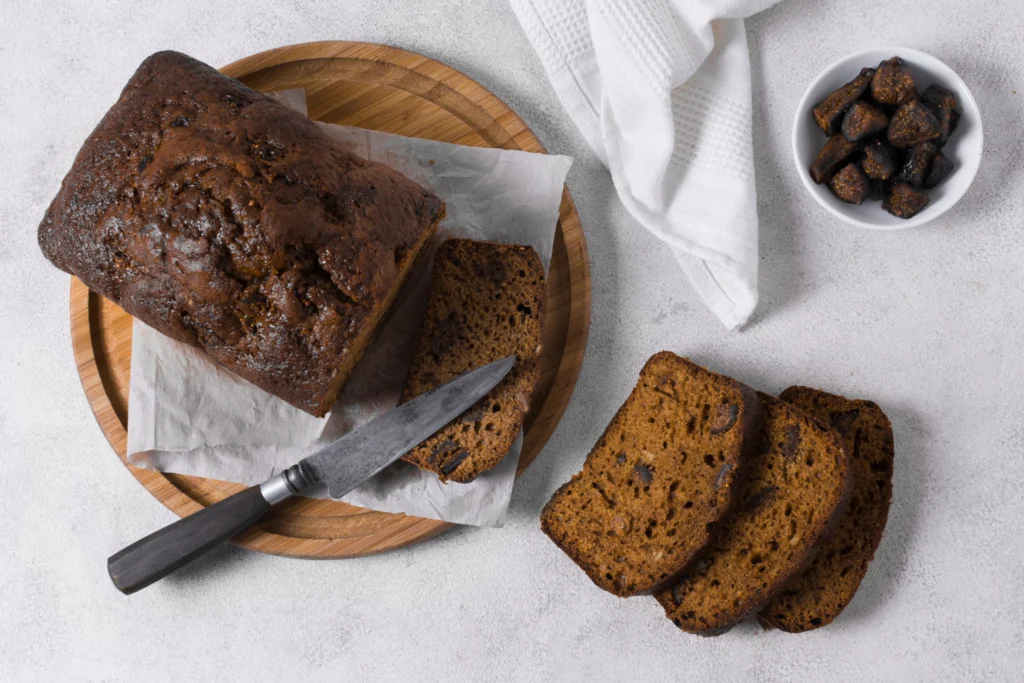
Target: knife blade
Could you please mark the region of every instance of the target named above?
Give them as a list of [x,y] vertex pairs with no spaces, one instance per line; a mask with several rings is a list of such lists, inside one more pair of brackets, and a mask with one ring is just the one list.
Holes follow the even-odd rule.
[[130,594],[150,585],[259,521],[275,504],[315,484],[326,484],[331,498],[339,498],[382,470],[469,408],[498,384],[513,366],[516,356],[510,356],[469,372],[374,419],[257,486],[253,486],[175,522],[132,544],[108,558],[108,572],[113,583],[123,593]]
[[[401,405],[334,442],[301,462],[318,483],[325,483],[332,498],[340,498],[406,453],[469,408],[501,381],[514,364],[515,357],[511,356],[483,367],[451,382],[438,389]],[[345,453],[359,453],[359,458],[344,458]]]

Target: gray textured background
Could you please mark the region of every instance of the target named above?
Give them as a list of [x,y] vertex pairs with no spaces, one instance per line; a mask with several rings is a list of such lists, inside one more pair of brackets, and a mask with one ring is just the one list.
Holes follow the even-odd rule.
[[[633,223],[615,198],[610,179],[562,111],[514,17],[502,1],[251,0],[227,3],[187,0],[157,4],[83,0],[60,4],[7,0],[0,5],[0,335],[0,545],[0,681],[270,680],[902,680],[1019,680],[1024,658],[1023,454],[1024,321],[1022,168],[1023,6],[1017,1],[789,0],[748,22],[754,70],[755,139],[762,248],[761,304],[753,324],[740,334],[728,334],[695,299],[664,249]],[[519,112],[550,150],[577,158],[569,180],[588,238],[593,272],[593,322],[588,353],[574,398],[549,446],[515,488],[508,526],[499,530],[456,530],[416,547],[362,560],[315,562],[260,556],[230,548],[129,599],[112,589],[105,574],[106,555],[172,519],[116,460],[89,412],[73,366],[68,327],[68,277],[45,264],[35,244],[35,227],[80,144],[142,58],[161,48],[179,49],[217,66],[277,45],[324,39],[352,39],[394,44],[440,59],[478,79]],[[894,503],[886,536],[858,596],[834,626],[794,637],[745,625],[715,640],[677,632],[652,599],[619,600],[596,589],[537,529],[538,512],[553,490],[574,472],[631,385],[644,358],[662,347],[684,353],[770,392],[798,382],[877,400],[893,419],[897,445]],[[968,82],[985,115],[985,157],[974,185],[958,206],[930,228],[879,235],[844,227],[822,210],[803,189],[790,160],[790,123],[804,86],[830,61],[850,51],[885,43],[920,48],[949,63]]]

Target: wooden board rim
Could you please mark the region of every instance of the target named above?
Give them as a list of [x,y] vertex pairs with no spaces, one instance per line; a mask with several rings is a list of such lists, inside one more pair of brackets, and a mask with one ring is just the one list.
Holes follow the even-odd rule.
[[[88,402],[105,436],[128,470],[155,498],[181,517],[203,508],[203,504],[174,484],[173,479],[211,481],[137,468],[126,463],[126,417],[118,414],[108,394],[109,373],[101,370],[103,349],[98,350],[101,299],[76,278],[72,278],[70,309],[72,340],[76,365]],[[566,338],[551,386],[533,414],[538,417],[527,428],[517,476],[527,468],[546,443],[565,410],[579,374],[589,330],[591,296],[589,262],[585,239],[571,196],[566,187],[560,211],[558,239],[564,243],[571,290]],[[542,153],[545,149],[518,115],[474,79],[427,57],[389,46],[341,41],[325,41],[281,47],[246,57],[223,68],[223,73],[245,79],[259,72],[298,61],[349,58],[372,60],[409,68],[404,62],[445,74],[440,83],[427,94],[434,95],[447,89],[466,97],[464,91],[471,87],[474,98],[502,114],[502,130],[508,139],[498,146]],[[401,515],[366,511],[348,506],[353,511],[343,518],[349,520],[361,514],[390,518],[385,527],[364,536],[332,538],[307,538],[274,533],[259,525],[232,540],[235,544],[251,550],[292,557],[317,558],[350,557],[383,551],[424,540],[454,526],[445,522]],[[305,508],[342,503],[301,499]],[[244,487],[217,482],[227,495]]]

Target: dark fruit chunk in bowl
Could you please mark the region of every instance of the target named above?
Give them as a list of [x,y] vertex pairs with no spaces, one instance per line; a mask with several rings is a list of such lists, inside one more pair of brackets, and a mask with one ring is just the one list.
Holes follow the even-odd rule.
[[891,191],[893,183],[893,179],[878,179],[870,178],[868,182],[868,198],[875,201],[879,201],[885,199]]
[[871,97],[876,103],[891,105],[902,105],[917,98],[917,90],[912,76],[899,57],[894,57],[882,62],[877,69],[871,81]]
[[933,159],[927,174],[924,180],[923,187],[927,189],[931,189],[935,187],[949,176],[954,167],[953,162],[940,152]]
[[885,131],[889,123],[889,117],[879,106],[863,101],[858,101],[851,106],[843,120],[842,131],[845,137],[850,141],[855,142]]
[[939,122],[929,109],[920,102],[915,100],[900,106],[892,118],[888,131],[888,140],[894,146],[900,148],[907,148],[926,141],[938,139],[943,132]]
[[812,178],[816,183],[820,184],[828,180],[842,164],[861,148],[859,144],[848,141],[841,133],[830,137],[810,167],[810,173]]
[[818,125],[826,135],[833,135],[840,132],[843,117],[849,107],[856,101],[862,97],[870,85],[875,74],[875,70],[870,68],[864,68],[856,78],[830,94],[821,102],[813,108],[813,115]]
[[905,183],[896,183],[882,205],[884,209],[893,215],[905,219],[909,219],[921,211],[929,202],[929,196],[924,192],[918,191]]
[[830,180],[829,185],[835,195],[844,202],[860,205],[869,193],[869,182],[860,167],[855,163],[849,163]]
[[921,100],[929,109],[939,122],[941,130],[939,141],[940,146],[946,142],[955,129],[960,117],[960,105],[955,95],[945,88],[936,84],[931,84],[921,95]]
[[895,149],[885,142],[878,140],[868,145],[864,151],[864,158],[862,162],[862,167],[866,175],[871,179],[888,180],[895,174],[899,163],[899,156]]
[[915,188],[922,188],[933,160],[939,152],[939,146],[934,142],[929,141],[914,145],[906,156],[906,160],[896,179],[899,182],[904,182]]

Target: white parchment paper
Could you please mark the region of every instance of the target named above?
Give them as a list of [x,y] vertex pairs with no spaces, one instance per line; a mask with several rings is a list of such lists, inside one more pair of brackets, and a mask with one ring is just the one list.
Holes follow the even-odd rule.
[[[568,157],[456,145],[320,123],[325,133],[350,146],[360,156],[387,164],[439,195],[447,204],[447,215],[425,259],[413,274],[378,337],[358,365],[328,418],[313,418],[221,368],[196,349],[167,338],[139,321],[134,322],[129,400],[128,459],[136,466],[248,484],[258,484],[320,447],[397,404],[429,287],[429,268],[435,248],[448,236],[533,245],[548,269],[564,181],[572,160]],[[401,461],[341,499],[361,507],[479,526],[500,526],[506,513],[522,442],[521,434],[502,464],[467,484],[443,484],[433,475]],[[303,91],[280,92],[276,97],[292,108],[306,113]]]

